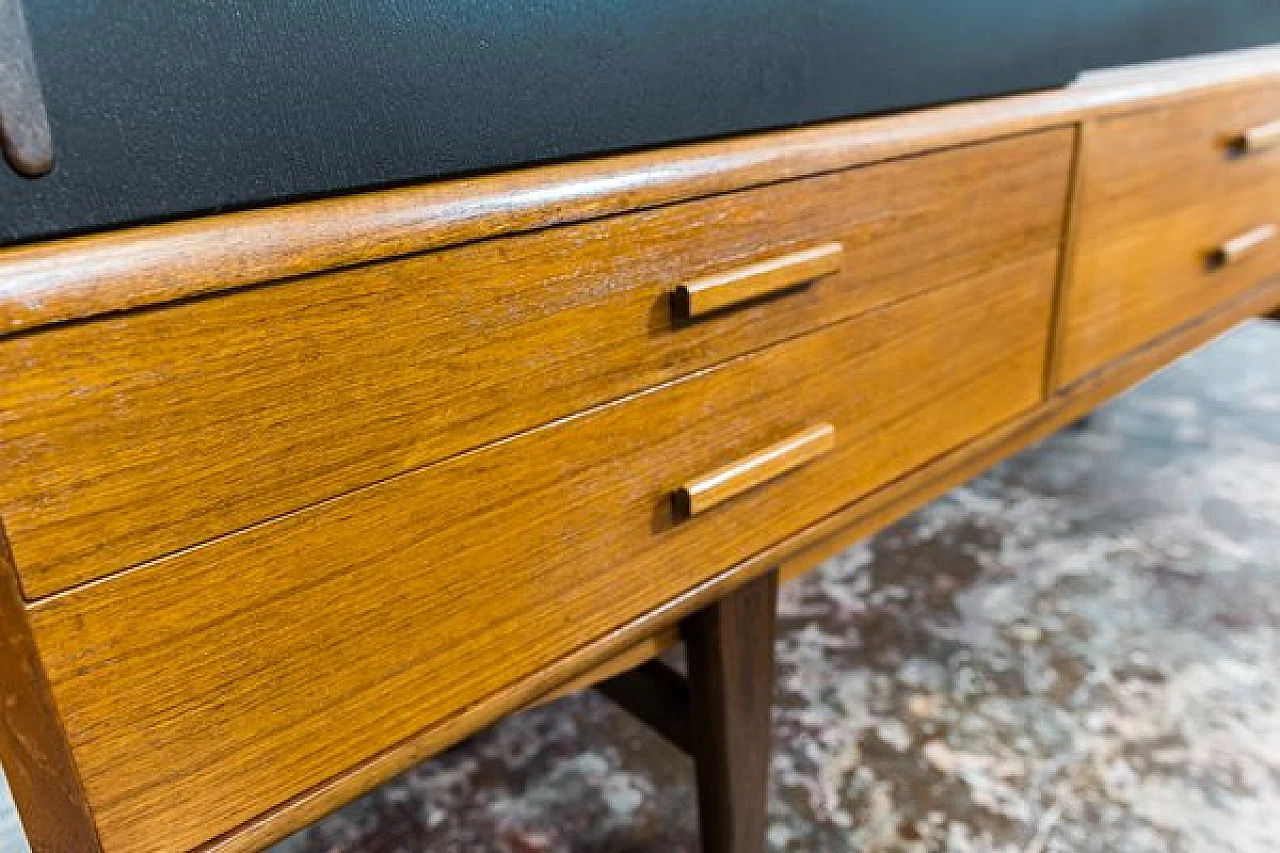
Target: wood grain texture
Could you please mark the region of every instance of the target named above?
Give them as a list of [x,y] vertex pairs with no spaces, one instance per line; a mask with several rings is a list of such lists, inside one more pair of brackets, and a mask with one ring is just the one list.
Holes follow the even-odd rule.
[[774,652],[778,581],[776,570],[759,576],[716,603],[690,616],[680,627],[687,648],[692,719],[691,734],[697,777],[702,850],[706,853],[765,853],[768,822],[769,760],[772,741],[772,704],[775,683]]
[[1268,48],[1092,74],[1064,90],[980,101],[913,112],[506,173],[146,227],[0,251],[0,331],[9,332],[254,284],[700,197],[998,137],[1177,100],[1250,81],[1280,79],[1280,49]]
[[[519,680],[911,468],[1033,406],[1040,398],[1056,250],[1049,249],[661,388],[384,483],[37,604],[31,610],[36,635],[106,847],[113,851],[184,849],[227,831]],[[683,524],[672,517],[668,495],[677,484],[822,419],[835,424],[843,437],[834,452],[715,511]]]
[[1026,413],[804,528],[795,535],[786,538],[591,641],[438,724],[430,726],[342,774],[319,785],[201,848],[202,853],[247,853],[280,839],[424,758],[545,694],[550,687],[579,678],[596,668],[608,669],[614,656],[667,631],[681,619],[715,601],[753,578],[782,565],[792,577],[850,544],[885,527],[1012,454],[1064,427],[1176,359],[1243,321],[1280,304],[1279,277],[1191,321],[1090,376]]
[[1105,403],[1241,323],[1256,317],[1269,306],[1280,305],[1280,276],[1273,276],[1253,289],[1223,302],[1206,314],[1195,317],[1048,398],[1044,404],[1032,412],[986,434],[934,464],[818,522],[790,540],[765,551],[736,568],[747,575],[779,564],[781,577],[787,581],[812,569],[819,563],[890,524],[1023,449],[1078,421]]
[[574,675],[560,683],[531,704],[537,706],[544,705],[599,684],[634,669],[655,658],[679,642],[678,628],[669,628],[648,637],[615,655],[611,655],[601,664]]
[[1276,199],[1280,197],[1280,149],[1242,157],[1233,153],[1232,141],[1243,129],[1280,114],[1280,86],[1249,86],[1186,103],[1086,124],[1070,277],[1065,286],[1059,331],[1058,383],[1067,384],[1241,292],[1280,269],[1280,243],[1262,241],[1228,264],[1215,263],[1224,247],[1243,234],[1255,234],[1276,220]]
[[28,616],[23,607],[4,532],[0,526],[0,758],[33,853],[93,853],[101,849],[87,802],[81,789],[79,773],[69,751],[30,630]]
[[[870,411],[866,446],[874,434],[898,440],[899,423],[910,426],[903,446],[875,448],[868,469],[862,458],[837,454],[845,472],[815,490],[802,470],[682,527],[658,512],[662,492],[696,471],[676,471],[667,451],[683,451],[620,413],[634,406],[696,409],[730,418],[725,430],[701,434],[709,445],[723,441],[724,458],[702,459],[709,466],[799,427],[760,413],[769,401],[837,385],[830,376],[783,389],[755,377],[748,366],[776,363],[780,351],[799,352],[796,340],[610,406],[408,475],[402,473],[490,440],[478,438],[499,420],[484,422],[451,450],[409,443],[378,456],[380,419],[367,416],[375,408],[333,379],[333,370],[366,364],[360,357],[307,365],[344,339],[339,305],[350,296],[357,305],[412,303],[422,290],[447,290],[446,263],[438,275],[411,273],[408,265],[519,241],[550,241],[527,251],[579,250],[549,238],[587,225],[490,242],[219,297],[11,336],[0,343],[6,390],[26,381],[23,395],[51,392],[32,378],[39,371],[58,377],[59,352],[34,343],[82,330],[95,330],[65,352],[74,367],[61,377],[75,391],[75,370],[110,374],[122,357],[141,372],[122,371],[96,392],[94,417],[71,426],[79,402],[48,408],[47,433],[84,428],[64,446],[74,454],[99,429],[120,429],[100,450],[107,455],[132,454],[133,467],[125,475],[104,463],[78,487],[89,494],[95,487],[106,506],[150,477],[160,510],[184,482],[173,474],[213,466],[232,455],[222,479],[246,480],[221,490],[218,475],[194,477],[234,508],[228,517],[203,492],[182,497],[198,517],[188,528],[184,518],[168,519],[180,533],[174,540],[154,539],[136,553],[152,556],[242,526],[222,524],[238,512],[251,523],[298,508],[286,500],[265,515],[225,498],[241,488],[252,502],[254,476],[260,485],[311,483],[289,494],[299,500],[307,487],[321,498],[378,485],[27,607],[30,618],[43,624],[40,649],[56,667],[59,702],[70,700],[69,728],[94,803],[111,835],[110,849],[182,849],[201,843],[207,851],[254,850],[495,718],[541,697],[559,685],[588,677],[615,655],[666,629],[676,620],[809,546],[814,555],[842,537],[866,534],[1061,424],[1070,421],[1171,358],[1249,315],[1272,309],[1280,302],[1280,284],[1273,280],[1249,290],[1265,269],[1240,279],[1218,279],[1224,285],[1192,312],[1143,324],[1143,335],[1044,405],[1004,426],[994,424],[995,413],[974,402],[1035,400],[1034,388],[1014,393],[1016,367],[1000,363],[1004,350],[979,350],[959,358],[962,377],[970,362],[987,360],[998,365],[951,389],[951,365],[928,363],[914,347],[932,345],[940,353],[964,352],[961,338],[944,338],[932,310],[914,317],[926,340],[910,343],[910,355],[898,354],[925,374],[904,386],[871,369],[874,380],[833,398],[841,408],[840,432]],[[1077,112],[1051,110],[1038,96],[690,147],[674,153],[671,172],[658,174],[669,151],[345,200],[348,209],[330,201],[0,252],[0,315],[10,331],[306,273],[511,231],[607,214],[1070,120],[1088,118],[1089,134],[1138,116],[1133,110],[1172,98],[1179,108],[1159,111],[1175,125],[1192,109],[1221,110],[1224,102],[1270,104],[1278,62],[1270,52],[1253,68],[1234,57],[1199,66],[1194,81],[1184,72],[1154,77],[1149,70],[1087,80],[1069,94]],[[827,344],[799,361],[811,366],[829,359],[858,366],[856,373],[889,357],[890,338],[879,336],[874,324],[967,286],[971,277],[990,266],[987,288],[1051,277],[1052,259],[1020,259],[1012,235],[1008,254],[990,252],[968,273],[910,279],[910,267],[886,270],[863,303],[800,317],[789,297],[785,319],[770,327],[773,306],[752,306],[740,326],[708,326],[686,361],[663,350],[652,362],[615,362],[622,377],[604,394],[595,386],[584,403],[560,397],[561,415],[821,326]],[[1196,228],[1213,219],[1199,208],[1201,197],[1228,200],[1227,211],[1237,211],[1236,199],[1255,193],[1271,174],[1270,152],[1228,161],[1234,172],[1187,168],[1177,138],[1153,149],[1145,185],[1141,174],[1114,173],[1101,187],[1089,181],[1090,193],[1148,194],[1147,211],[1180,211]],[[200,365],[179,379],[184,391],[173,396],[172,359],[147,362],[142,350],[188,353],[193,342],[248,342],[218,369],[252,378],[243,409],[224,408],[222,421],[210,414],[196,393],[216,388]],[[240,455],[239,411],[255,434],[273,434],[270,413],[256,409],[252,396],[290,387],[316,417],[289,422],[307,435],[298,445],[285,440],[265,457],[283,477],[252,471]],[[191,318],[186,312],[266,293],[272,301],[295,288],[316,287],[291,313],[265,313],[258,332],[242,338],[227,330],[236,313],[206,315],[204,326],[158,323],[147,335],[134,324],[152,318]],[[711,246],[695,276],[804,245],[813,236],[790,230],[794,242],[761,246],[758,236],[784,233],[790,208],[774,219],[747,220],[736,257],[713,255]],[[294,458],[322,451],[325,419],[357,414],[328,434],[342,445],[354,436],[376,436],[361,451],[375,461],[325,457],[338,474],[291,469]],[[889,421],[870,402],[918,396],[931,374],[953,399],[929,398],[919,427],[932,433],[911,433],[916,410]],[[555,443],[555,483],[536,477],[521,482],[514,501],[520,507],[556,507],[545,523],[498,505],[510,496],[509,473],[548,466],[550,435]],[[864,243],[875,246],[932,220],[924,188],[915,213],[886,216],[882,234],[869,225]],[[333,303],[317,337],[275,349],[279,333],[294,334],[291,323],[310,304]],[[88,524],[79,536],[106,535],[105,562],[118,567],[137,560],[126,556],[132,534]],[[405,425],[440,406],[432,397],[392,410],[384,436],[406,434]],[[949,310],[976,341],[990,334],[988,315],[980,322],[964,312],[993,298],[988,290]],[[298,366],[291,376],[312,381],[273,385],[266,370],[256,374],[252,353],[279,356],[274,368]],[[64,504],[48,500],[54,512],[67,513],[76,491],[32,466],[26,483],[62,491]],[[0,631],[26,620],[10,573],[9,601],[0,595]],[[898,195],[859,183],[864,222]],[[162,447],[182,433],[178,419],[204,424],[204,438],[171,451]],[[464,488],[481,484],[479,512],[485,521],[458,518]],[[46,722],[24,722],[41,729],[46,743],[58,743],[51,704],[30,712]],[[373,319],[356,325],[352,353],[378,345]],[[54,542],[82,564],[72,583],[99,576],[94,557]],[[139,403],[182,402],[169,426],[161,405],[142,418],[129,410]],[[1240,127],[1214,132],[1213,148],[1225,161]],[[118,425],[132,417],[157,456],[134,450],[133,435]],[[668,213],[664,208],[588,223],[601,228]],[[414,352],[414,342],[449,340],[404,331],[395,353]],[[122,524],[146,533],[145,506],[124,512]],[[12,459],[28,465],[46,451],[31,435],[24,452]],[[651,175],[609,173],[622,162],[651,163]],[[0,454],[11,448],[7,407],[0,408]],[[1127,217],[1101,201],[1091,207],[1122,228]],[[513,424],[542,423],[558,416],[550,405],[542,422],[522,410]],[[692,392],[737,375],[735,390]],[[836,329],[856,328],[868,333],[854,343],[836,337]],[[618,527],[639,507],[651,525]],[[611,273],[590,281],[598,293],[620,281]],[[440,637],[423,630],[423,612],[442,623]],[[491,307],[506,290],[480,280]],[[506,603],[492,589],[533,589]],[[927,461],[947,448],[986,431],[934,464]],[[92,837],[70,840],[61,849],[92,849]],[[347,276],[383,277],[364,291]],[[660,289],[683,278],[646,286],[654,308]],[[369,371],[367,378],[404,373],[403,366]],[[617,486],[618,476],[638,471],[641,483]],[[1157,177],[1172,170],[1186,173],[1186,181],[1172,182]],[[766,512],[775,505],[801,504],[793,514]],[[475,547],[452,549],[446,530]],[[569,588],[567,610],[549,599]],[[938,256],[935,272],[955,266],[954,259]],[[21,747],[0,741],[6,762]],[[413,397],[403,386],[392,388],[391,400]],[[904,168],[934,161],[934,155],[902,162]],[[510,267],[494,259],[489,274],[499,275]],[[389,638],[396,653],[389,661],[380,642]],[[70,460],[43,457],[49,471]],[[194,349],[219,365],[216,349]],[[1215,235],[1219,242],[1257,223]],[[428,443],[444,430],[414,433]],[[676,231],[650,244],[656,254]],[[517,638],[513,625],[538,625]],[[1238,85],[1249,74],[1267,85]],[[999,171],[991,162],[979,162],[985,175]],[[948,286],[925,296],[916,295],[940,282]],[[538,326],[512,326],[513,337]],[[610,581],[629,591],[621,601]],[[506,193],[511,216],[498,209]],[[897,162],[864,171],[882,174]],[[1016,274],[1023,260],[1035,273]],[[1227,111],[1248,120],[1246,107]],[[831,181],[836,174],[794,183]],[[53,791],[38,796],[74,800]],[[434,303],[452,312],[460,303]],[[576,329],[598,328],[586,318]],[[491,641],[467,633],[468,624]],[[284,707],[280,699],[293,699],[299,707]]]
[[[0,411],[0,516],[6,520],[27,597],[37,598],[345,492],[792,336],[1055,246],[1070,157],[1070,131],[1052,131],[601,221],[467,246],[455,250],[0,340],[0,378],[9,402]],[[842,242],[849,266],[810,290],[673,329],[669,293],[676,284],[813,244],[815,239]]]

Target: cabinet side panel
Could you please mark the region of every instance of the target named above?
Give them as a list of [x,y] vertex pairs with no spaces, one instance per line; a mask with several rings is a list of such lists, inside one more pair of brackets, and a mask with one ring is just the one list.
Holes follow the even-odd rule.
[[19,594],[15,571],[4,530],[0,525],[0,758],[33,853],[65,853],[71,851],[90,853],[102,850],[80,783],[78,771],[70,755],[31,633],[24,604]]

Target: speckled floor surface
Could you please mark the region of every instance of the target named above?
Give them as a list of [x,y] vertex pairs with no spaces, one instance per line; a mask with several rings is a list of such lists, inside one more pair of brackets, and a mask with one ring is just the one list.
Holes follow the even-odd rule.
[[0,772],[0,853],[26,853],[27,849],[17,816],[13,809],[7,781]]
[[[775,851],[820,851],[1060,853],[1079,851],[1263,853],[1280,849],[1280,324],[1253,323],[1101,411],[1088,426],[1059,434],[784,589],[777,646],[780,682],[775,707],[771,848]],[[691,763],[594,693],[509,719],[280,845],[273,853],[457,851],[636,853],[697,850]]]

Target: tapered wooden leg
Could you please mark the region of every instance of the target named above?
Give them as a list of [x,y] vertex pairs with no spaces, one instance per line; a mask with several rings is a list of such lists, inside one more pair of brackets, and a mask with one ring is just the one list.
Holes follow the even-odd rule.
[[767,827],[767,801],[774,680],[774,641],[778,578],[776,570],[749,583],[719,602],[686,619],[680,627],[686,645],[692,713],[691,742],[696,768],[703,850],[707,853],[764,853]]

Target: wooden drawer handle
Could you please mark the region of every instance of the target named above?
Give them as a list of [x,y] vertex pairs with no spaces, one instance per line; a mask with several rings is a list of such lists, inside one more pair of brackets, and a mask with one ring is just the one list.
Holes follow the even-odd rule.
[[765,296],[797,288],[833,274],[841,269],[843,258],[843,245],[832,242],[680,285],[671,295],[677,320],[690,320]]
[[1229,240],[1211,252],[1210,261],[1213,267],[1221,267],[1237,263],[1258,249],[1276,236],[1278,228],[1273,224],[1264,224]]
[[721,504],[730,499],[804,465],[830,451],[835,445],[835,427],[825,423],[817,425],[741,460],[718,469],[679,488],[673,495],[676,513],[685,518],[695,516]]
[[1231,147],[1240,154],[1254,154],[1269,150],[1280,144],[1280,119],[1248,129],[1234,139]]

